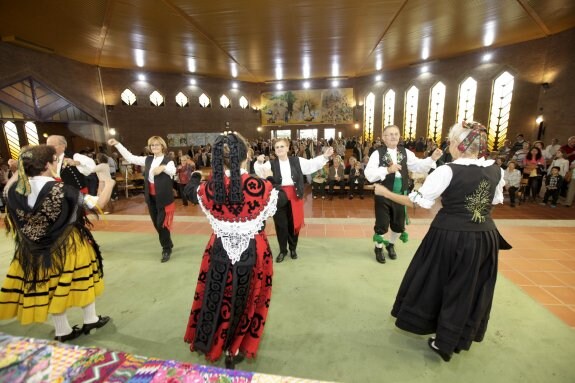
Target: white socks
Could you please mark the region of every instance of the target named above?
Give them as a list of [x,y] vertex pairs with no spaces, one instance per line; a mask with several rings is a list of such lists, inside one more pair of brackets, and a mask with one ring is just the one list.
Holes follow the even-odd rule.
[[92,303],[88,305],[83,307],[83,322],[84,324],[88,324],[95,323],[99,321],[99,317],[96,314],[95,302],[92,302]]
[[51,316],[54,324],[55,330],[55,336],[63,336],[72,333],[72,329],[68,321],[68,319],[66,313],[62,313],[64,314],[52,314]]
[[389,242],[390,244],[394,244],[399,237],[400,237],[401,233],[397,233],[392,231],[390,231],[390,238]]

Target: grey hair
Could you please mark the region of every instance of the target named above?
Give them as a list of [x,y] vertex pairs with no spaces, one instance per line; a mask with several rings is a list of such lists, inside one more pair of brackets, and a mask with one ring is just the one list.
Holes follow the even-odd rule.
[[[458,146],[472,131],[472,129],[467,128],[460,123],[455,123],[451,128],[449,133],[448,138],[450,142],[455,142]],[[468,147],[464,152],[473,155],[477,155],[481,150],[481,135],[478,135]]]
[[62,144],[67,147],[67,142],[65,137],[61,135],[52,135],[47,138],[49,138],[53,137],[53,138],[57,139],[58,143],[61,144]]

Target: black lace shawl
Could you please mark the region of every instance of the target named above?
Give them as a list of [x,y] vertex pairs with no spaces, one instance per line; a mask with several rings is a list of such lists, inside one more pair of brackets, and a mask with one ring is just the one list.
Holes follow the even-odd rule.
[[16,185],[12,186],[8,192],[7,199],[7,213],[5,220],[7,233],[13,232],[15,243],[15,250],[14,259],[19,262],[23,270],[26,287],[34,291],[36,286],[49,282],[51,276],[61,274],[64,268],[65,261],[67,256],[73,256],[76,250],[74,243],[70,246],[67,240],[74,228],[79,230],[81,238],[91,244],[95,250],[99,265],[100,274],[103,278],[102,258],[98,246],[88,228],[91,224],[85,214],[85,210],[83,206],[83,195],[76,189],[61,182],[52,181],[45,184],[40,192],[34,207],[30,208],[27,202],[27,197],[16,192]]

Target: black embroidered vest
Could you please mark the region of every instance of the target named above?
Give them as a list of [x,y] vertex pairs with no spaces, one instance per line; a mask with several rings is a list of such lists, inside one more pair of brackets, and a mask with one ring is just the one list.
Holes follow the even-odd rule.
[[60,170],[60,177],[62,181],[65,185],[69,185],[79,190],[87,186],[86,177],[78,170],[76,166],[63,166]]
[[[408,190],[409,178],[407,164],[407,154],[406,149],[402,146],[397,147],[398,156],[400,152],[403,158],[400,163],[401,167],[400,173],[402,177],[402,188],[401,192]],[[379,154],[379,167],[387,167],[391,165],[386,158],[387,148],[386,146],[382,146],[377,149]],[[383,185],[390,190],[393,190],[393,187],[395,179],[395,173],[391,174],[387,174],[384,180],[379,183]]]
[[467,166],[450,163],[446,165],[451,168],[453,175],[451,182],[442,194],[442,202],[443,206],[432,223],[432,226],[449,230],[464,231],[475,231],[496,230],[495,225],[491,217],[492,203],[497,186],[501,179],[501,169],[496,165],[481,167],[474,165]]
[[[299,158],[300,157],[290,156],[288,158],[290,164],[292,180],[295,186],[296,190],[296,194],[299,199],[303,198],[304,192],[304,182],[303,173],[300,165]],[[274,184],[278,185],[282,185],[282,177],[280,167],[279,159],[275,159],[270,161],[272,173],[273,173]]]
[[[173,190],[173,181],[171,177],[164,172],[163,172],[158,175],[154,176],[154,181],[156,193],[156,204],[160,207],[164,207],[170,204],[174,201]],[[145,161],[144,183],[145,199],[148,204],[149,202],[149,183],[148,181],[150,168],[154,158],[154,156],[148,156]],[[171,160],[165,155],[160,165],[166,165]]]

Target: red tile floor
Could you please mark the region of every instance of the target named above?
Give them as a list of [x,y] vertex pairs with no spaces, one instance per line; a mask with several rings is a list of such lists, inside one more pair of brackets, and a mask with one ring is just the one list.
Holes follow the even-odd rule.
[[[560,204],[555,208],[528,202],[512,209],[508,204],[495,207],[493,215],[503,236],[513,245],[513,250],[501,252],[499,268],[501,274],[516,284],[535,300],[559,317],[571,327],[575,327],[575,229],[575,208],[568,208]],[[373,196],[369,193],[362,201],[357,197],[353,200],[336,198],[332,200],[313,199],[309,190],[306,190],[305,205],[306,226],[302,230],[301,235],[312,237],[329,237],[370,238],[373,233]],[[107,218],[96,223],[95,230],[129,232],[155,232],[149,220],[142,194],[120,199],[114,203],[113,211]],[[198,206],[183,206],[181,200],[176,199],[177,206],[174,232],[182,234],[208,234],[212,231]],[[410,238],[421,239],[427,230],[429,223],[440,206],[430,210],[420,209],[408,210],[414,224],[409,227]],[[267,225],[268,234],[275,235],[273,225]],[[146,222],[146,224],[133,225],[134,220]]]

